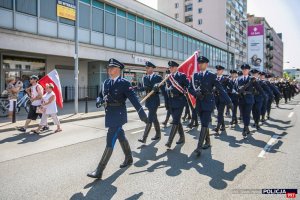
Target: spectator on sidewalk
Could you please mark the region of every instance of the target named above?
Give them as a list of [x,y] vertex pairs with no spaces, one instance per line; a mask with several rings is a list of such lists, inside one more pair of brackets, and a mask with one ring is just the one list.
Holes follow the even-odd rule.
[[16,79],[14,77],[10,77],[8,78],[7,79],[7,89],[6,89],[8,93],[9,107],[8,117],[11,118],[13,113],[14,102],[16,102],[18,98],[18,94],[21,89],[21,88],[23,85],[18,84],[14,84],[16,83]]
[[26,91],[29,95],[30,97],[31,105],[28,114],[27,119],[25,123],[24,127],[19,128],[18,130],[22,132],[26,132],[26,130],[28,127],[28,126],[32,120],[36,120],[38,116],[41,116],[41,114],[36,112],[38,107],[41,106],[41,100],[43,96],[43,87],[39,84],[38,83],[39,78],[35,75],[33,75],[30,77],[30,81],[31,87],[27,88]]
[[42,116],[41,121],[38,128],[32,132],[39,134],[42,127],[47,125],[47,119],[49,115],[51,116],[55,125],[57,125],[57,130],[56,128],[55,133],[60,132],[63,130],[60,128],[60,124],[59,120],[57,116],[57,111],[58,113],[56,102],[56,96],[54,92],[53,91],[54,85],[52,83],[46,84],[46,93],[43,95],[42,100],[42,104],[40,109],[42,112]]

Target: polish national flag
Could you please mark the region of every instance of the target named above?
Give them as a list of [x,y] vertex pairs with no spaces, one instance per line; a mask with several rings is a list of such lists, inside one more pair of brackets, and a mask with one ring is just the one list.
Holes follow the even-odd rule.
[[[197,50],[194,54],[185,61],[178,67],[178,71],[185,74],[190,82],[192,78],[192,77],[194,73],[198,73],[200,70],[200,68],[198,66],[197,60],[199,52]],[[195,108],[196,104],[196,100],[194,96],[193,96],[189,93],[188,92],[188,96],[194,108]]]
[[60,81],[59,76],[56,70],[53,70],[45,76],[43,77],[39,80],[39,84],[44,88],[46,88],[46,84],[52,83],[54,86],[53,92],[55,93],[56,97],[56,102],[58,106],[62,109],[63,107],[63,103],[62,92],[61,85]]

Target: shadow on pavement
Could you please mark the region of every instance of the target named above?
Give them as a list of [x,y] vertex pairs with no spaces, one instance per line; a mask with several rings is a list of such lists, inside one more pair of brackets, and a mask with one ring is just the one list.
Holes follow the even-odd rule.
[[211,178],[210,183],[209,181],[210,186],[216,189],[220,190],[225,189],[227,185],[226,181],[233,181],[236,176],[240,173],[244,171],[246,167],[244,164],[233,170],[229,172],[224,171],[224,163],[216,160],[212,159],[211,153],[211,149],[206,150],[202,153],[201,162],[202,166],[199,166],[200,159],[198,159],[194,156],[189,156],[185,154],[181,153],[182,146],[175,146],[174,150],[170,150],[157,157],[167,157],[164,160],[157,162],[150,166],[145,170],[130,173],[130,175],[133,175],[146,172],[153,172],[158,169],[167,168],[166,173],[167,175],[172,177],[179,176],[183,170],[187,170],[194,169],[200,174],[205,175]]
[[125,199],[126,200],[138,200],[143,194],[143,192],[141,192]]
[[80,200],[84,199],[89,200],[100,200],[98,199],[105,200],[110,200],[117,192],[117,187],[113,186],[112,184],[116,181],[118,177],[122,175],[128,168],[122,168],[124,169],[120,169],[113,174],[109,177],[103,180],[97,180],[97,179],[90,183],[85,186],[84,189],[86,189],[90,188],[86,195],[84,196],[82,192],[77,193],[73,195],[70,199],[71,200]]
[[36,134],[24,133],[13,135],[12,137],[6,138],[0,141],[0,145],[1,144],[9,142],[12,142],[21,141],[17,144],[23,144],[31,142],[34,142],[40,140],[40,139],[51,135],[55,133],[53,132],[49,132],[51,133],[43,134],[46,132],[44,132],[38,135]]

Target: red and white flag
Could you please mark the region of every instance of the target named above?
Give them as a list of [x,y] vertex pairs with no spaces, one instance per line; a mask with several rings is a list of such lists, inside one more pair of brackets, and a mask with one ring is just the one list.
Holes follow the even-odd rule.
[[60,81],[59,76],[56,70],[53,70],[45,76],[40,79],[39,82],[39,83],[42,87],[46,88],[46,84],[52,83],[54,86],[53,92],[55,93],[56,97],[56,102],[58,106],[62,109],[63,107],[63,103],[62,92],[61,85]]
[[[192,78],[194,73],[196,73],[200,71],[200,67],[199,69],[197,61],[198,56],[198,52],[197,50],[194,54],[185,61],[178,67],[178,71],[185,74],[190,82]],[[196,102],[196,98],[189,93],[188,92],[188,96],[194,108],[195,108]]]

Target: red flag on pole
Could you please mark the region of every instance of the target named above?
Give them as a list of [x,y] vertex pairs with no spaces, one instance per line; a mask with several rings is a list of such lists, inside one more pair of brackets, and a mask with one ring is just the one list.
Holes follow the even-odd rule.
[[[198,51],[195,52],[195,53],[184,62],[178,67],[178,71],[185,74],[187,77],[189,81],[191,81],[193,74],[198,72],[200,71],[200,67],[199,69],[197,62],[198,55]],[[189,93],[188,92],[188,96],[193,106],[194,108],[196,104],[196,99]]]
[[59,76],[56,70],[53,70],[45,76],[40,79],[39,82],[40,85],[45,88],[47,83],[52,83],[54,86],[53,92],[55,93],[56,97],[56,102],[58,106],[62,109],[63,107],[63,103],[62,92],[61,85],[60,81]]

